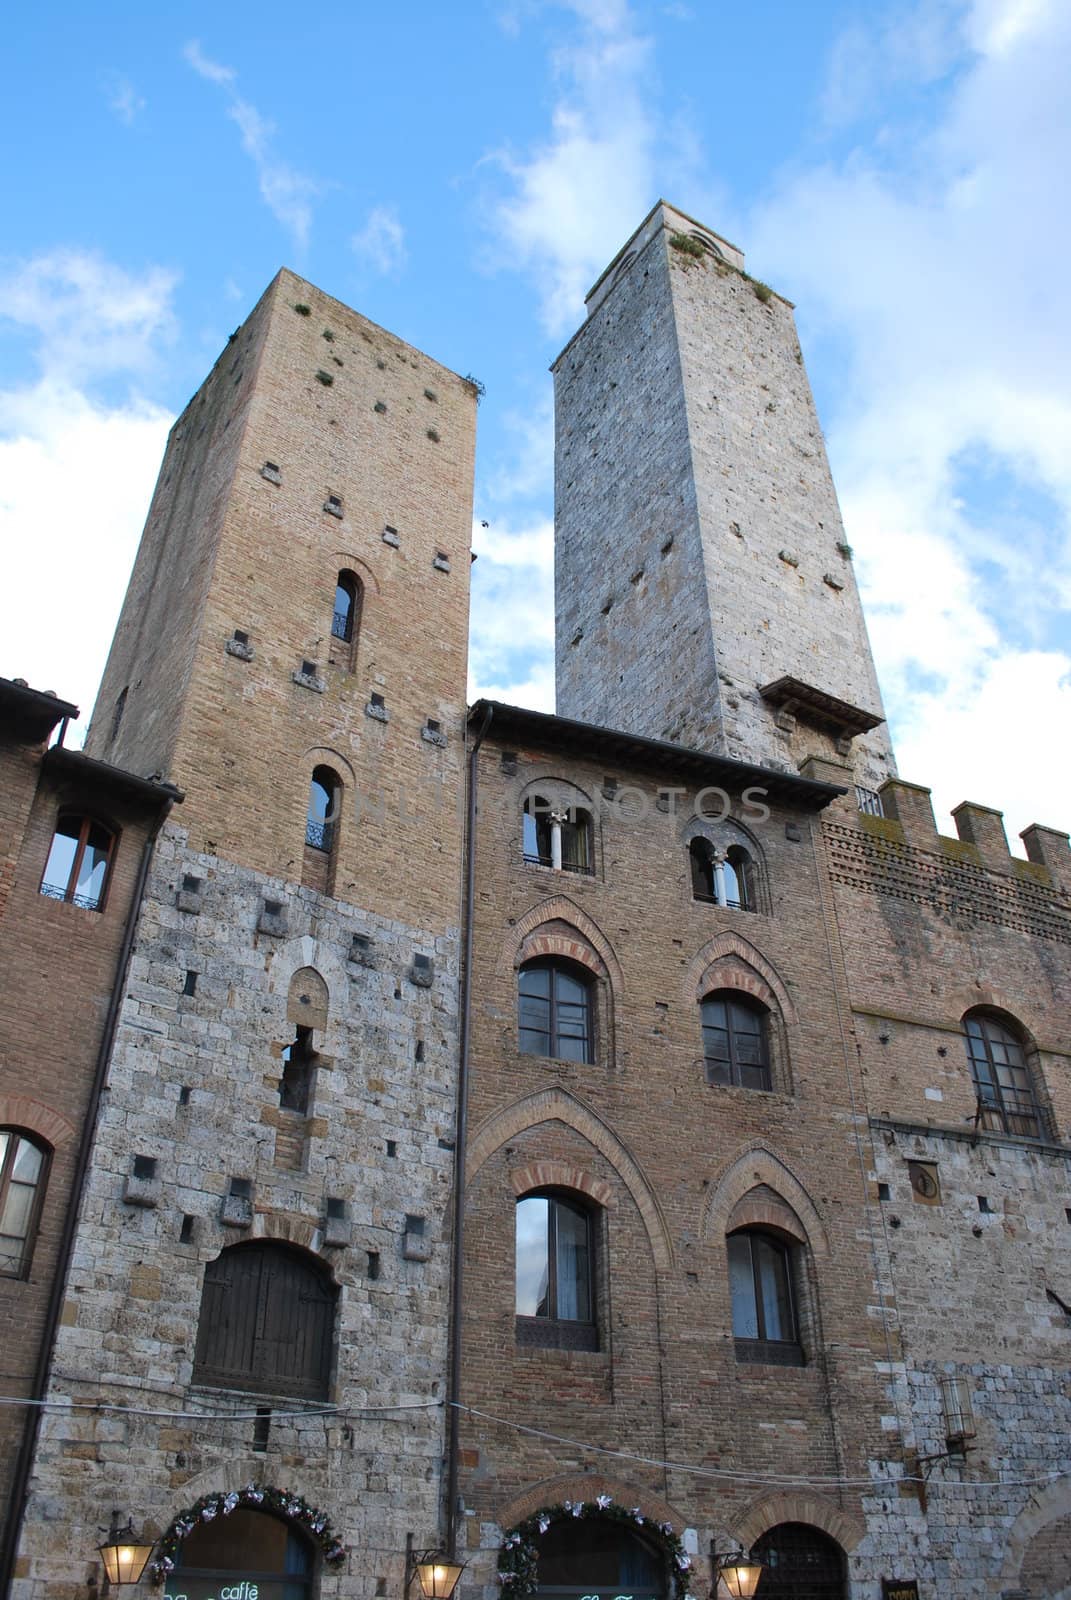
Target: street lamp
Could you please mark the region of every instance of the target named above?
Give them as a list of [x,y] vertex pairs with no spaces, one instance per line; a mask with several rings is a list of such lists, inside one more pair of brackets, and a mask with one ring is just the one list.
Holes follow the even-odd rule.
[[108,1583],[112,1585],[136,1584],[140,1579],[153,1549],[153,1541],[145,1542],[136,1538],[130,1519],[120,1527],[119,1513],[113,1509],[107,1541],[98,1547]]
[[413,1549],[412,1533],[407,1538],[405,1584],[405,1596],[408,1600],[414,1576],[418,1579],[423,1600],[451,1600],[464,1568],[464,1563],[454,1560],[450,1555],[438,1550],[431,1550],[416,1554]]
[[752,1600],[765,1568],[764,1563],[741,1549],[735,1552],[711,1553],[716,1575],[725,1585],[733,1600]]

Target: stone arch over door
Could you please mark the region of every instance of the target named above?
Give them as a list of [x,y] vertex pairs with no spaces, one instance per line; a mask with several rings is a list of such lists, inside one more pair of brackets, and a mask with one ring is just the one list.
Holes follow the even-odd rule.
[[1033,1600],[1067,1600],[1071,1593],[1071,1485],[1062,1480],[1035,1491],[1009,1531],[1001,1575],[1001,1587],[1022,1589]]
[[665,1218],[638,1162],[614,1133],[590,1108],[574,1096],[554,1087],[515,1102],[492,1116],[475,1133],[468,1152],[468,1179],[470,1186],[489,1157],[504,1144],[521,1133],[547,1122],[559,1121],[577,1133],[602,1155],[618,1175],[634,1201],[646,1228],[655,1264],[659,1274],[672,1271],[674,1263],[672,1241]]
[[647,1490],[597,1472],[557,1475],[543,1479],[527,1488],[497,1509],[496,1518],[499,1525],[504,1531],[543,1508],[562,1503],[566,1500],[591,1502],[599,1495],[608,1495],[618,1505],[629,1508],[638,1507],[646,1518],[654,1522],[670,1522],[677,1531],[684,1526],[686,1519],[667,1501]]
[[849,1556],[866,1534],[865,1522],[861,1516],[843,1509],[834,1502],[814,1492],[775,1491],[752,1502],[729,1530],[748,1549],[766,1532],[785,1523],[802,1523],[816,1528],[832,1537]]

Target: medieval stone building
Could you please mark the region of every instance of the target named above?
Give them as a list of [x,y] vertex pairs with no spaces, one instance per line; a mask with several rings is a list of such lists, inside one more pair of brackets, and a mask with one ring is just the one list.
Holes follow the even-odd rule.
[[18,1600],[83,1596],[112,1507],[158,1542],[151,1581],[188,1600],[403,1595],[407,1545],[457,1544],[466,1595],[706,1600],[723,1557],[743,1547],[763,1561],[759,1600],[1061,1596],[1071,1583],[1071,1275],[1066,1266],[1071,1199],[1071,858],[1066,835],[1034,826],[1013,858],[996,811],[964,803],[953,840],[937,834],[927,791],[898,778],[844,533],[788,302],[747,275],[737,249],[660,204],[593,288],[586,322],[555,363],[558,717],[464,698],[475,388],[284,271],[174,427],[83,756],[45,743],[72,706],[6,683],[1,901],[8,947],[0,1111],[4,1143],[1,1304],[8,1335],[9,1453],[8,1571]]

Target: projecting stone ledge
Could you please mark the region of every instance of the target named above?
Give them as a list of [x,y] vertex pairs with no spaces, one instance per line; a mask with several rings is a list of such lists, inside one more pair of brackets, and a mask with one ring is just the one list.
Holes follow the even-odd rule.
[[884,716],[852,705],[794,677],[785,675],[759,688],[759,692],[763,699],[790,714],[822,727],[832,728],[839,737],[848,739],[876,728],[884,722]]

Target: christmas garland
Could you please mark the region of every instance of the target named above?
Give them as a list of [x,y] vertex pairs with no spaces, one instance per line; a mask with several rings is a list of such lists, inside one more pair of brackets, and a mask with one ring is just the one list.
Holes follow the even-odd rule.
[[300,1495],[251,1482],[240,1490],[206,1495],[175,1518],[160,1540],[149,1570],[152,1582],[160,1584],[178,1566],[182,1543],[197,1527],[242,1507],[253,1507],[272,1512],[301,1527],[319,1545],[326,1563],[333,1566],[345,1558],[348,1549],[335,1534],[327,1514],[309,1503]]
[[647,1519],[637,1506],[629,1510],[614,1503],[611,1496],[599,1494],[594,1501],[566,1501],[540,1509],[514,1527],[505,1537],[499,1551],[498,1579],[507,1600],[518,1600],[533,1593],[538,1586],[539,1541],[553,1523],[569,1518],[615,1520],[634,1528],[642,1527],[647,1535],[666,1556],[674,1585],[674,1600],[696,1600],[687,1587],[693,1565],[671,1523]]

